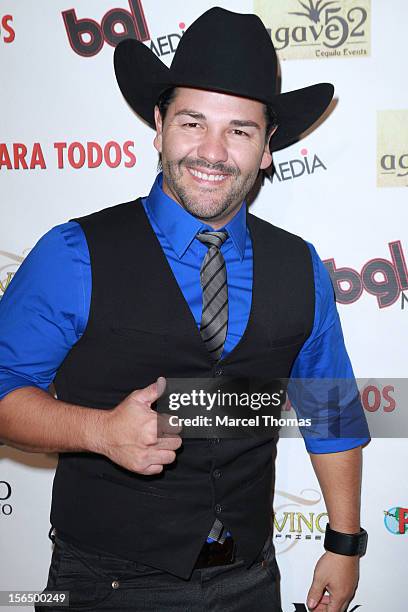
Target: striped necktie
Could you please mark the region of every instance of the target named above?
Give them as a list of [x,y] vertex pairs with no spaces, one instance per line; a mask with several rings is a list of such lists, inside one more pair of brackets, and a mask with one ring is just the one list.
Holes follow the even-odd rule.
[[[227,279],[225,262],[220,250],[221,246],[228,236],[227,231],[207,231],[198,233],[196,238],[209,247],[203,261],[200,272],[200,279],[203,295],[202,313],[200,331],[203,340],[208,350],[215,360],[219,360],[223,351],[227,331],[228,317],[228,298]],[[213,524],[208,537],[221,543],[225,541],[226,535],[224,527],[220,520],[216,518]]]
[[206,231],[197,234],[197,239],[209,248],[205,256],[200,271],[200,279],[203,295],[202,311],[200,332],[207,349],[217,362],[220,358],[222,353],[227,332],[228,318],[228,298],[227,279],[225,262],[220,247],[228,236],[227,231]]

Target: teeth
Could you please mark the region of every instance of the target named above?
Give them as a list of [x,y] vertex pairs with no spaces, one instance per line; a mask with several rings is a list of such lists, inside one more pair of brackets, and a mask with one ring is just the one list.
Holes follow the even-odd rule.
[[197,177],[203,180],[213,181],[211,182],[223,180],[225,177],[225,175],[212,175],[214,174],[209,175],[192,169],[189,169],[192,174]]

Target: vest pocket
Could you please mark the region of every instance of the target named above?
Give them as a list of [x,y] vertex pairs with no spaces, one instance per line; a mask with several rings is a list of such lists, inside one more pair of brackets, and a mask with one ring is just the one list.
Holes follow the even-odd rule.
[[139,337],[145,338],[146,340],[153,339],[167,339],[167,334],[163,332],[129,325],[121,325],[115,324],[111,326],[111,332],[116,335],[121,336],[132,338]]

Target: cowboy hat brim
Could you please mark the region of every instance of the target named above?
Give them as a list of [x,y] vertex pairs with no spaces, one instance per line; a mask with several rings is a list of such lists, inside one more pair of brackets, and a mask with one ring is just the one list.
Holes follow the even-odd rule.
[[334,88],[331,83],[321,83],[279,94],[273,93],[255,96],[243,87],[232,90],[225,86],[221,86],[198,74],[188,77],[178,77],[145,45],[135,39],[125,39],[117,45],[114,55],[114,68],[119,88],[131,108],[155,130],[154,107],[161,93],[168,88],[180,86],[204,89],[258,100],[266,104],[270,104],[277,114],[278,127],[271,140],[270,147],[271,151],[279,150],[294,142],[321,117],[333,98]]

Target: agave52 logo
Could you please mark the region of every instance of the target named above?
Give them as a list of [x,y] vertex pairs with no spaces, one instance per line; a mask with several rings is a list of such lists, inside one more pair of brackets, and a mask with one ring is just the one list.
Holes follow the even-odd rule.
[[370,0],[288,0],[284,2],[272,2],[268,0],[254,0],[254,12],[258,14],[268,29],[275,47],[279,54],[280,59],[312,59],[319,58],[368,56],[370,52]]
[[386,110],[377,112],[377,187],[397,187],[408,186],[408,110]]

